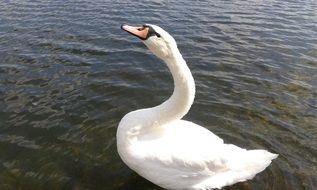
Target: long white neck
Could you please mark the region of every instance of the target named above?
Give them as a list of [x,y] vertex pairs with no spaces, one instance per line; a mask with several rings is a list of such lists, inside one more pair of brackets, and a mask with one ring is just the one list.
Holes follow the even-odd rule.
[[119,125],[117,132],[117,144],[119,153],[122,159],[128,162],[129,158],[125,159],[128,154],[125,154],[125,152],[129,151],[129,145],[136,141],[140,137],[145,134],[147,134],[149,130],[156,129],[162,127],[164,127],[167,123],[179,120],[188,112],[193,102],[195,94],[195,87],[194,80],[190,71],[180,53],[176,47],[174,49],[173,55],[168,58],[164,60],[172,74],[174,81],[174,90],[172,96],[167,100],[161,104],[155,107],[133,111],[124,116]]
[[172,74],[174,82],[174,90],[172,96],[167,100],[158,106],[150,109],[152,113],[153,121],[157,122],[161,125],[172,121],[181,119],[189,110],[194,100],[195,92],[195,85],[194,80],[190,71],[185,61],[177,48],[175,48],[173,53],[170,57],[164,60],[166,63],[169,69]]
[[[169,57],[164,60],[169,69],[172,74],[174,82],[174,90],[172,96],[167,100],[161,104],[156,107],[138,110],[131,112],[124,117],[126,117],[123,126],[127,127],[125,131],[130,131],[128,136],[140,135],[144,129],[145,131],[149,130],[154,126],[154,128],[161,127],[170,122],[176,121],[181,119],[189,110],[194,100],[195,92],[195,85],[194,80],[190,71],[185,61],[176,46],[172,53]],[[135,131],[131,133],[131,131]]]

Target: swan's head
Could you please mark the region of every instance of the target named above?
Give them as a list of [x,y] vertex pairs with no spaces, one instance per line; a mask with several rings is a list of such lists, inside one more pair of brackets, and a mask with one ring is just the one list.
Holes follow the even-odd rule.
[[154,25],[146,24],[145,25],[138,27],[131,26],[127,25],[122,25],[121,28],[131,34],[137,37],[142,40],[143,43],[158,57],[162,59],[166,59],[173,55],[173,51],[177,50],[177,46],[175,41],[173,37],[168,33],[164,30],[158,26]]

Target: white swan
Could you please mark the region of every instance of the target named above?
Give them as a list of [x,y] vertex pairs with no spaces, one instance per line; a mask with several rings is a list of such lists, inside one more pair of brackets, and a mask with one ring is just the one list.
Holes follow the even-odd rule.
[[172,74],[175,87],[172,96],[166,101],[155,107],[133,111],[125,115],[120,122],[117,131],[117,147],[119,155],[126,164],[140,175],[159,186],[168,189],[193,189],[191,190],[219,188],[250,179],[266,168],[277,155],[264,150],[246,150],[231,144],[224,144],[223,140],[208,130],[196,124],[181,119],[189,110],[193,102],[195,94],[195,87],[194,80],[191,73],[177,47],[174,38],[161,28],[154,25],[144,25],[141,27],[134,27],[123,24],[122,29],[138,37],[155,55],[164,60]]

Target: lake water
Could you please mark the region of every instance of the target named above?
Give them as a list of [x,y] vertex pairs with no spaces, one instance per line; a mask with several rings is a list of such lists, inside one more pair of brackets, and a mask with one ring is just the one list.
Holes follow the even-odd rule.
[[226,143],[232,143],[250,149],[263,148],[280,155],[267,169],[252,180],[224,188],[229,190],[314,190],[317,184],[317,0],[258,0],[196,1],[192,0],[176,1],[112,1],[106,0],[56,1],[26,1],[12,0],[0,2],[0,189],[55,189],[155,190],[161,189],[137,175],[122,163],[116,151],[116,128],[121,118],[130,111],[159,104],[172,94],[173,81],[165,65],[150,53],[139,40],[120,29],[121,24],[140,24],[149,23],[161,26],[173,35],[195,78],[197,89],[195,102],[185,118],[206,127],[224,139]]

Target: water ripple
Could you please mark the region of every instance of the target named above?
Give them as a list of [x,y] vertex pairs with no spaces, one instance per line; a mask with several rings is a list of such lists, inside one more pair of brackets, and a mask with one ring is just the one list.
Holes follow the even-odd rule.
[[264,148],[281,155],[270,167],[250,181],[225,188],[229,189],[314,190],[317,184],[317,138],[317,88],[316,84],[317,76],[317,3],[311,0],[263,1],[258,0],[242,1],[136,1],[127,0],[116,2],[107,0],[85,1],[13,1],[2,2],[0,8],[0,159],[0,189],[42,189],[48,186],[58,189],[129,189],[161,189],[138,177],[125,167],[116,153],[115,138],[117,124],[125,113],[140,108],[154,106],[165,100],[172,93],[173,83],[167,68],[136,39],[119,30],[122,23],[138,24],[149,23],[157,24],[168,30],[175,38],[182,53],[193,73],[197,87],[196,101],[186,118],[207,127],[228,142],[251,149]]

